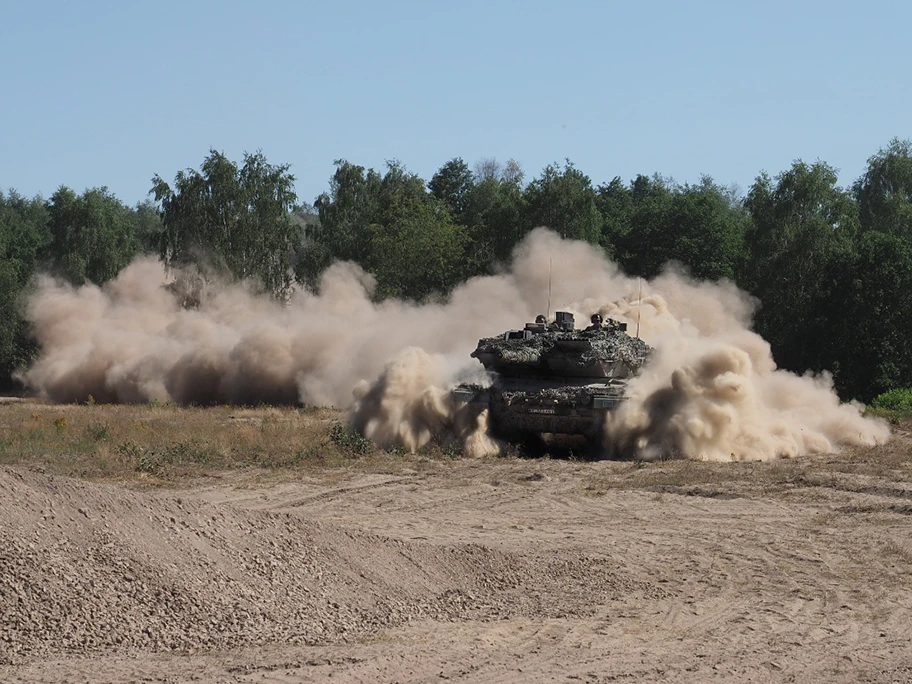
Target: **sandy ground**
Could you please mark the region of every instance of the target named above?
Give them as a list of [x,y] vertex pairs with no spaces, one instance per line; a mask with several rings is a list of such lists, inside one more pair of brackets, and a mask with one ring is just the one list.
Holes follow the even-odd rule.
[[548,681],[589,682],[912,682],[912,439],[901,432],[889,446],[890,465],[879,464],[877,451],[864,452],[861,466],[845,455],[789,462],[715,465],[502,460],[413,462],[385,473],[335,469],[271,481],[242,472],[185,483],[179,490],[138,490],[59,477],[20,467],[0,467],[0,682],[515,682]]

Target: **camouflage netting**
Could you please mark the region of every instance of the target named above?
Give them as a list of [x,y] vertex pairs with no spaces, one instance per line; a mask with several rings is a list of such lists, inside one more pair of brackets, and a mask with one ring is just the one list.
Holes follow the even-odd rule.
[[[610,396],[613,392],[606,392],[605,386],[580,386],[569,385],[560,387],[536,389],[535,391],[509,390],[500,390],[500,397],[504,404],[510,405],[517,401],[522,401],[532,398],[543,403],[551,401],[563,403],[568,402],[574,402],[580,404],[587,404],[593,395]],[[623,394],[624,384],[614,386],[613,394],[619,395]]]
[[629,336],[624,333],[603,333],[588,333],[594,336],[590,342],[592,350],[581,355],[582,359],[588,363],[595,363],[599,361],[612,360],[620,361],[626,364],[633,370],[639,369],[647,359],[650,348],[643,340]]
[[[559,355],[563,364],[574,366],[580,369],[594,368],[602,364],[612,364],[619,362],[626,365],[634,372],[642,366],[651,349],[643,341],[618,330],[606,330],[595,332],[576,331],[570,332],[550,332],[535,334],[529,340],[506,339],[502,336],[480,340],[474,356],[491,354],[496,360],[493,365],[548,366],[548,357]],[[588,341],[588,347],[582,351],[562,350],[556,347],[557,341]]]

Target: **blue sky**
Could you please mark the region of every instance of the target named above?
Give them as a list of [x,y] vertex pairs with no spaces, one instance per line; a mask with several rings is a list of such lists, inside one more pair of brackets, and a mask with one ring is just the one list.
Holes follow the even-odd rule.
[[291,163],[299,198],[308,202],[326,188],[336,158],[378,168],[394,157],[427,180],[447,160],[460,155],[471,165],[482,157],[519,160],[530,180],[549,162],[570,159],[596,183],[658,172],[682,182],[696,182],[703,173],[746,190],[759,171],[777,174],[797,159],[826,161],[841,170],[840,182],[848,185],[863,172],[866,160],[895,137],[912,139],[912,59],[907,45],[912,3],[898,1],[690,2],[506,1],[261,1],[57,2],[0,0],[0,188],[47,196],[63,183],[79,191],[104,184],[130,205],[145,198],[155,172],[170,181],[179,169],[199,166],[211,147],[239,160],[243,152],[261,149],[272,163]]

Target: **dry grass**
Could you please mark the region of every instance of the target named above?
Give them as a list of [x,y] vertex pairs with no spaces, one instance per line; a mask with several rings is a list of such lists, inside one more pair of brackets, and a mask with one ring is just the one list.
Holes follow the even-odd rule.
[[[172,484],[184,478],[211,475],[227,470],[252,469],[277,474],[353,466],[376,470],[395,469],[422,458],[404,454],[384,452],[346,427],[344,414],[338,410],[283,407],[180,407],[172,405],[53,405],[30,401],[0,402],[0,464],[24,464],[58,474],[94,480],[142,484]],[[446,455],[435,446],[419,456],[425,459],[445,459]]]
[[[172,405],[55,405],[29,401],[0,401],[0,464],[24,464],[50,472],[99,481],[116,481],[130,485],[178,484],[183,479],[217,475],[231,470],[259,479],[307,475],[330,477],[349,469],[396,474],[406,469],[425,471],[443,467],[458,454],[433,444],[418,455],[381,450],[346,427],[344,413],[333,409],[257,407],[180,407]],[[893,419],[894,439],[882,447],[846,449],[843,453],[762,463],[716,463],[673,460],[651,463],[617,461],[587,471],[585,493],[596,497],[617,489],[636,489],[711,497],[786,495],[791,491],[836,489],[862,492],[869,486],[863,478],[877,478],[890,483],[912,483],[912,417]],[[514,450],[507,460],[515,460],[520,454]]]
[[897,541],[891,540],[884,545],[883,550],[886,555],[890,555],[897,558],[906,565],[912,564],[912,550],[906,545]]

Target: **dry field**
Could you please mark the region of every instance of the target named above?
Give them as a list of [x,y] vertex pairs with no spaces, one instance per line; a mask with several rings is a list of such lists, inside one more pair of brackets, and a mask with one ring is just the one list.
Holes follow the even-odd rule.
[[417,455],[381,452],[341,427],[338,411],[297,409],[179,408],[168,406],[57,406],[11,400],[0,407],[0,682],[530,682],[910,682],[912,674],[912,423],[900,419],[887,446],[770,463],[604,462],[519,458],[468,460],[437,446]]

